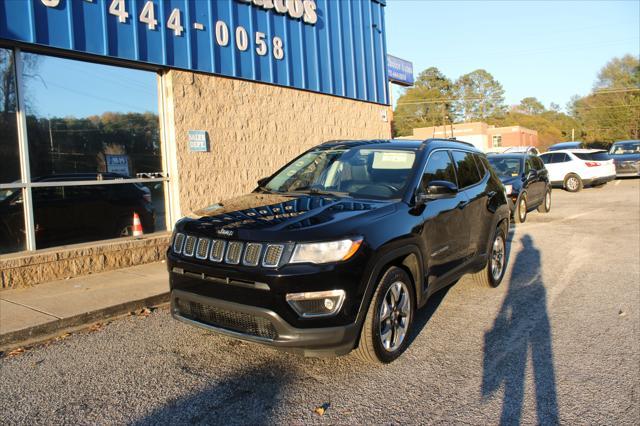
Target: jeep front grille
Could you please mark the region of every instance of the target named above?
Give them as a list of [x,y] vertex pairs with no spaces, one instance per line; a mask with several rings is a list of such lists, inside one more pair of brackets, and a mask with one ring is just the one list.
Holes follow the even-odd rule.
[[273,245],[269,244],[266,249],[262,265],[266,267],[277,267],[284,251],[284,245]]
[[187,301],[177,298],[175,301],[175,307],[178,311],[178,315],[194,321],[220,328],[240,333],[271,340],[275,340],[278,336],[274,326],[268,319],[244,313],[232,311],[192,301]]
[[196,251],[196,258],[204,260],[205,259],[207,259],[209,252],[210,240],[206,238],[199,238]]
[[183,246],[185,238],[185,235],[181,233],[177,233],[174,238],[173,249],[176,254],[180,254],[182,251]]
[[226,244],[227,243],[223,240],[213,240],[211,249],[210,260],[214,262],[222,262],[222,261],[224,257],[224,251]]
[[194,236],[187,236],[183,251],[184,256],[193,257],[197,239],[195,236]]
[[243,260],[243,264],[249,266],[257,266],[259,262],[262,249],[262,245],[257,243],[248,243],[246,247],[244,256]]
[[231,264],[238,264],[240,261],[243,246],[242,242],[233,241],[229,243],[225,259],[225,262]]

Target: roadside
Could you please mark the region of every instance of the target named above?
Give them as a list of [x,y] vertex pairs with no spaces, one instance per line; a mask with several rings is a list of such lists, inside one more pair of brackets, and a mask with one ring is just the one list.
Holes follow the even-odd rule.
[[65,280],[48,282],[29,288],[0,291],[0,352],[22,346],[37,343],[55,337],[60,334],[81,329],[95,322],[113,318],[149,306],[155,306],[168,302],[168,280],[164,262],[157,262],[113,271]]

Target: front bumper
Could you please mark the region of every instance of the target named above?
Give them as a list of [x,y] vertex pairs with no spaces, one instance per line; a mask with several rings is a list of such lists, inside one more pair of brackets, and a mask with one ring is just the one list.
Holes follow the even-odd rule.
[[171,293],[171,311],[174,318],[183,322],[217,332],[221,334],[248,341],[265,344],[284,350],[299,353],[306,356],[334,356],[347,354],[354,348],[358,335],[358,328],[355,323],[339,326],[316,328],[297,328],[292,326],[273,310],[208,297],[185,291],[173,289]]

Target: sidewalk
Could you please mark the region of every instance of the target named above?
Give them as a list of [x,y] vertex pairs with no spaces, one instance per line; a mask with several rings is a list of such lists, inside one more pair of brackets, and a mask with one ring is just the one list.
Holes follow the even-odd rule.
[[0,291],[0,351],[44,340],[91,323],[120,315],[148,306],[158,305],[168,301],[168,276],[165,263],[160,262],[70,279],[45,283],[30,288]]

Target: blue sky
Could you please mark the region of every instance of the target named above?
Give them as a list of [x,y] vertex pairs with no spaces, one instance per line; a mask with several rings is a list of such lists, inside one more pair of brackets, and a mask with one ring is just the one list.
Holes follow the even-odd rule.
[[[551,101],[564,107],[573,94],[584,95],[590,91],[599,70],[611,58],[629,53],[640,55],[640,0],[620,1],[464,1],[388,0],[386,11],[387,45],[389,53],[413,62],[415,75],[427,67],[436,66],[452,79],[481,67],[493,74],[504,86],[507,104],[516,104],[524,97],[535,96],[548,106]],[[27,95],[39,101],[32,103],[40,116],[86,116],[106,111],[158,111],[155,73],[43,57],[40,61],[37,78],[27,79]]]
[[431,66],[437,67],[451,79],[479,68],[485,68],[504,86],[507,104],[516,104],[524,97],[535,96],[547,106],[552,102],[565,106],[573,94],[586,95],[592,87],[598,72],[611,58],[629,53],[640,55],[640,0],[620,1],[460,1],[388,0],[386,9],[387,47],[390,54],[412,61],[415,75]]

